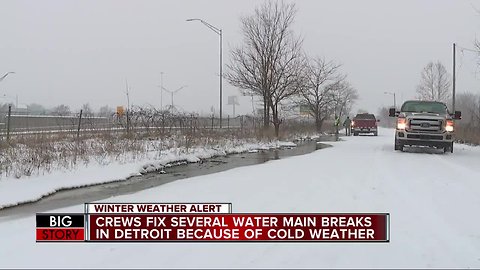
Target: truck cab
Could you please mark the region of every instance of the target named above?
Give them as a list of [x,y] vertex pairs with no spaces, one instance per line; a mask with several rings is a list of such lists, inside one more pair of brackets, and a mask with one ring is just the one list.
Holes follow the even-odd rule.
[[437,148],[443,148],[444,152],[448,151],[453,153],[454,131],[455,130],[454,119],[461,119],[461,112],[457,111],[453,114],[449,113],[446,103],[431,101],[410,100],[403,103],[399,111],[396,111],[394,107],[389,110],[389,117],[397,117],[395,135],[395,140],[394,149],[403,151],[405,146],[425,146]]

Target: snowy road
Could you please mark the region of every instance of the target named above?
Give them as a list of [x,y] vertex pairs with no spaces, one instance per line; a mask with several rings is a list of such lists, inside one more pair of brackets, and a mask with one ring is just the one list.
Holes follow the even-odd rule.
[[[0,219],[0,267],[224,267],[328,267],[396,268],[411,267],[480,267],[480,147],[456,145],[455,154],[444,154],[439,151],[424,151],[412,150],[402,153],[393,151],[393,131],[382,129],[377,137],[349,137],[343,142],[335,142],[333,147],[306,155],[287,158],[258,165],[234,169],[215,174],[190,178],[133,194],[111,198],[108,202],[147,202],[226,201],[233,202],[233,212],[389,212],[391,216],[391,243],[279,243],[273,244],[250,243],[233,244],[200,243],[100,244],[94,243],[52,244],[35,244],[35,216],[11,221]],[[54,211],[59,212],[82,212],[82,205]]]

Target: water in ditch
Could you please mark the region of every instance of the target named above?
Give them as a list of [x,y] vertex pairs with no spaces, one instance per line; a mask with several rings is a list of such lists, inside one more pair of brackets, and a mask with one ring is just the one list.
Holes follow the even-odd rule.
[[329,136],[325,136],[316,141],[314,140],[297,143],[297,147],[288,147],[280,149],[260,150],[257,152],[250,152],[212,158],[199,163],[192,163],[166,168],[164,174],[156,173],[150,173],[139,176],[134,176],[126,180],[61,191],[55,193],[36,202],[28,203],[0,210],[0,216],[2,220],[12,218],[16,218],[29,215],[40,212],[44,212],[66,207],[109,198],[115,196],[134,193],[143,190],[155,187],[181,179],[214,173],[234,168],[264,163],[271,160],[281,159],[287,157],[307,154],[317,150],[331,146],[318,141],[330,141],[335,139]]

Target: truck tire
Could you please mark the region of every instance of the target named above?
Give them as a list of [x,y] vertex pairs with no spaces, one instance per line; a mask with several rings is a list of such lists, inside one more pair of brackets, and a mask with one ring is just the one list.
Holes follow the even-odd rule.
[[397,151],[402,151],[403,153],[403,145],[400,144],[396,138],[395,137],[394,150]]
[[374,132],[374,136],[378,136],[378,132]]
[[399,145],[395,144],[395,149],[396,151],[400,151],[403,152],[404,150],[404,149],[403,145]]
[[354,136],[358,136],[360,134],[356,132],[353,133]]
[[453,153],[453,142],[443,148],[444,149],[444,153],[448,152]]

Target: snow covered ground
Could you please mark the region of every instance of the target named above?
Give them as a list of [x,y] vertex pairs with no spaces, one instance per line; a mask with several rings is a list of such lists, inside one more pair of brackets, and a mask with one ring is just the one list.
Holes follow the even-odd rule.
[[[349,137],[342,142],[335,142],[333,147],[320,150],[307,155],[297,156],[248,167],[243,167],[210,175],[196,177],[174,182],[130,195],[114,197],[108,202],[197,202],[208,201],[233,202],[233,212],[389,212],[391,216],[391,243],[164,243],[133,243],[129,244],[85,243],[55,244],[35,243],[35,216],[18,219],[0,218],[0,267],[117,267],[128,268],[219,267],[332,268],[337,267],[380,268],[405,268],[438,267],[455,268],[480,268],[480,148],[457,145],[454,154],[431,151],[410,150],[403,153],[393,151],[393,130],[381,129],[378,137],[369,136]],[[83,212],[82,204],[78,206],[55,210],[55,212]]]
[[0,179],[0,210],[2,208],[27,202],[36,201],[59,190],[115,181],[121,181],[126,179],[130,176],[137,175],[144,173],[163,170],[164,167],[187,162],[197,162],[203,159],[230,154],[252,151],[265,150],[273,148],[296,146],[291,142],[279,141],[251,143],[240,141],[233,142],[229,141],[222,145],[217,145],[206,148],[201,148],[197,147],[188,149],[176,147],[163,151],[151,151],[147,152],[144,158],[133,160],[126,162],[110,161],[105,165],[95,162],[90,163],[79,167],[71,171],[60,170],[42,175],[20,178],[12,177],[4,179]]

